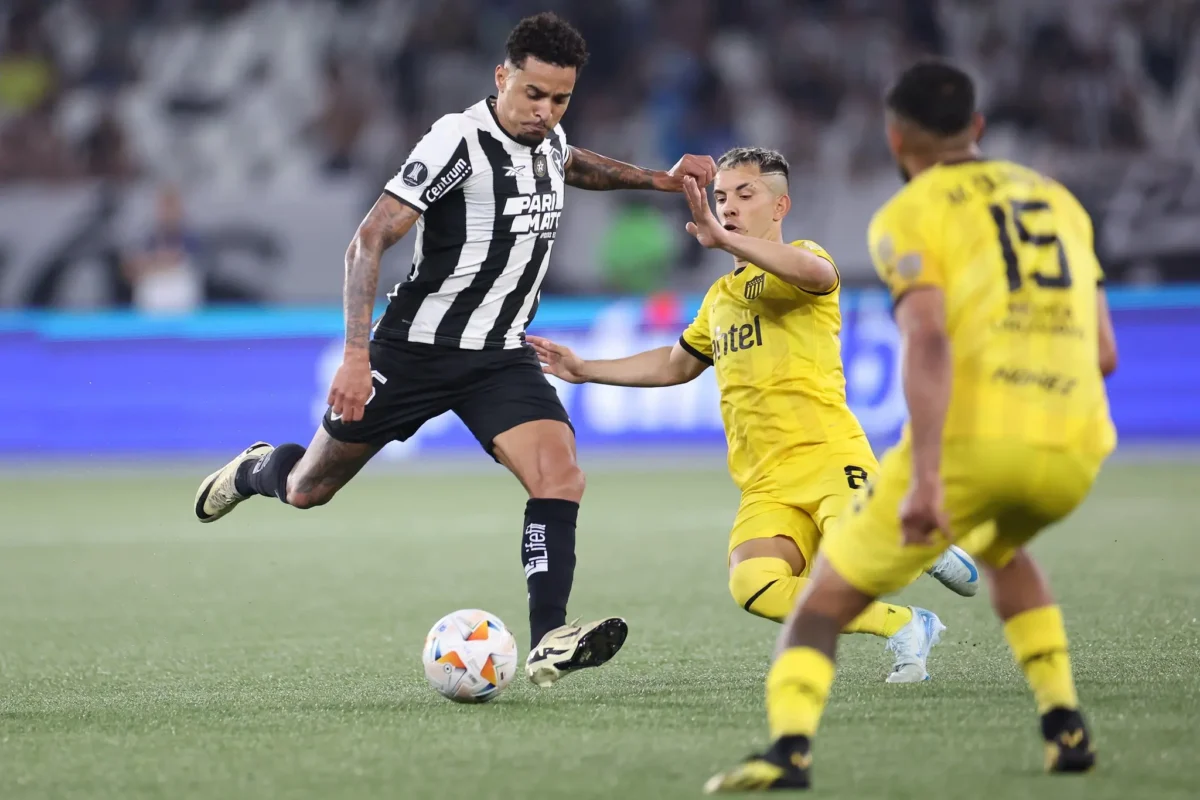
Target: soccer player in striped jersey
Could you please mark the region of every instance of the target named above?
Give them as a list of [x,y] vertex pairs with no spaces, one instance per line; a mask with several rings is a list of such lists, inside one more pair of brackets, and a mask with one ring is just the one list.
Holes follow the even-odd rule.
[[[309,445],[255,443],[201,483],[194,504],[200,522],[214,522],[252,495],[272,496],[298,509],[327,503],[388,441],[409,439],[424,422],[451,410],[460,417],[486,451],[515,475],[528,493],[520,550],[528,587],[531,645],[526,674],[536,685],[550,685],[569,672],[606,663],[621,647],[627,635],[627,622],[616,616],[580,625],[567,624],[566,609],[573,581],[577,516],[585,479],[576,462],[574,433],[566,413],[523,335],[534,314],[563,208],[565,185],[592,190],[637,189],[680,192],[685,176],[707,185],[716,171],[710,157],[684,156],[669,172],[636,167],[569,145],[561,124],[587,56],[585,41],[570,24],[547,12],[522,20],[508,36],[504,61],[494,69],[497,95],[434,122],[361,224],[346,253],[344,301],[346,329],[344,357],[330,387],[328,412]],[[415,257],[407,279],[390,291],[387,310],[371,331],[381,254],[416,227]]]

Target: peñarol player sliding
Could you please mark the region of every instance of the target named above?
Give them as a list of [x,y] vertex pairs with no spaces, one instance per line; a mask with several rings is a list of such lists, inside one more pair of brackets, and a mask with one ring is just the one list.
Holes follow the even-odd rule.
[[893,295],[902,342],[904,385],[910,419],[900,443],[887,453],[866,500],[826,537],[808,591],[788,620],[767,683],[767,709],[773,743],[769,750],[708,781],[709,793],[810,787],[811,745],[833,681],[837,633],[849,622],[937,562],[954,539],[984,564],[1004,634],[1036,698],[1049,772],[1086,772],[1096,759],[1074,687],[1062,614],[1025,545],[1043,529],[1064,518],[1083,500],[1116,441],[1102,376],[1115,369],[1116,351],[1087,213],[1062,185],[1018,164],[981,159],[977,144],[983,128],[969,76],[949,64],[925,61],[907,70],[888,94],[888,140],[908,183],[876,215],[868,231],[873,259]]
[[[734,255],[734,269],[711,286],[696,317],[677,344],[612,361],[583,361],[566,348],[539,337],[529,337],[549,373],[568,381],[644,387],[674,385],[695,379],[710,365],[716,372],[729,451],[729,468],[743,496],[729,541],[730,590],[736,602],[751,613],[782,622],[806,586],[821,540],[853,496],[877,471],[876,459],[858,421],[846,404],[840,349],[839,275],[828,253],[811,241],[784,242],[781,225],[790,208],[787,161],[775,151],[739,147],[720,158],[714,186],[719,221],[708,206],[705,190],[685,178],[685,189],[694,219],[687,229],[706,247],[724,249]],[[926,658],[943,627],[935,615],[925,610],[876,602],[844,626],[844,631],[869,633],[886,638],[896,658],[888,682],[909,683],[927,679]],[[966,554],[949,553],[930,571],[958,594],[974,595],[978,575]]]

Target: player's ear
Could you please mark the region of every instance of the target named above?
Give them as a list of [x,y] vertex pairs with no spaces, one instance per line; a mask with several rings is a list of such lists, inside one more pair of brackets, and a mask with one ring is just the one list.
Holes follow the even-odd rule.
[[979,143],[985,134],[987,126],[985,117],[979,112],[974,112],[971,125],[972,129],[972,138],[975,143]]
[[790,211],[792,204],[789,195],[785,193],[778,196],[775,203],[775,207],[773,216],[773,220],[778,222],[784,219]]
[[506,64],[498,64],[495,69],[495,83],[498,95],[503,93],[508,77],[508,70]]
[[903,148],[903,137],[900,128],[890,118],[886,124],[886,133],[889,149],[895,158],[899,159],[901,153]]

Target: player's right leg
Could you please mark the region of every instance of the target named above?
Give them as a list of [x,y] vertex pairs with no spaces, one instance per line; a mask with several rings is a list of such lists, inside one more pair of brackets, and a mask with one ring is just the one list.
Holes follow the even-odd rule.
[[778,654],[767,678],[767,705],[772,744],[768,750],[711,779],[704,789],[708,792],[736,792],[808,787],[810,782],[811,747],[833,683],[838,634],[880,597],[907,586],[935,561],[944,547],[904,547],[899,527],[899,508],[909,483],[910,459],[903,446],[890,450],[866,500],[823,534],[820,552],[809,585],[781,632]]
[[862,614],[875,599],[871,595],[858,589],[841,576],[823,555],[818,557],[808,589],[785,623],[780,635],[776,658],[767,677],[767,705],[772,744],[767,751],[750,757],[737,766],[710,779],[705,786],[706,793],[742,792],[809,788],[812,744],[833,683],[838,635],[851,621]]

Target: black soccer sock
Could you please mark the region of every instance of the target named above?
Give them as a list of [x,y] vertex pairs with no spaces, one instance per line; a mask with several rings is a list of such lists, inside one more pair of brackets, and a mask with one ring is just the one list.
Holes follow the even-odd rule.
[[299,444],[290,443],[279,446],[265,456],[255,459],[249,459],[239,466],[235,479],[235,488],[238,493],[247,496],[256,495],[273,496],[286,503],[287,493],[287,480],[290,473],[303,456],[306,449]]
[[575,536],[579,504],[569,500],[532,498],[527,502],[522,541],[522,558],[527,580],[532,648],[536,646],[547,632],[566,623],[566,608],[572,587],[575,564]]

